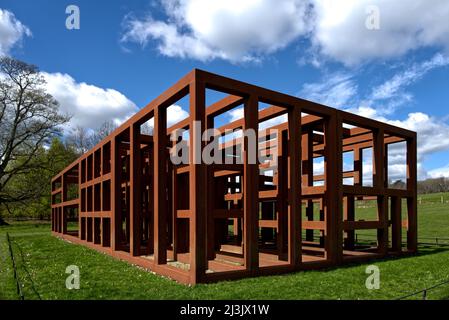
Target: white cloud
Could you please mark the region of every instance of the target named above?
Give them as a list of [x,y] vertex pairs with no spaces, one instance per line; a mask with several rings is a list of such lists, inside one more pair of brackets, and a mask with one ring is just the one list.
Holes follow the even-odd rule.
[[445,166],[440,168],[434,169],[429,171],[428,174],[430,178],[439,178],[444,177],[448,178],[449,176],[449,164]]
[[277,116],[268,120],[266,120],[264,121],[259,123],[259,130],[265,130],[271,128],[271,127],[279,125],[288,121],[288,115],[286,114],[282,114],[284,115]]
[[31,36],[31,32],[29,28],[24,25],[18,20],[15,18],[14,14],[7,10],[0,8],[0,56],[4,55],[8,55],[11,49],[18,43],[22,40],[24,36]]
[[[188,117],[189,117],[189,113],[183,109],[182,108],[181,106],[177,105],[172,105],[167,108],[167,127],[169,127],[183,120]],[[149,119],[144,125],[148,128],[149,132],[152,132],[154,127],[154,118]]]
[[112,120],[118,125],[138,110],[137,106],[123,94],[116,90],[108,88],[106,89],[82,82],[78,82],[69,75],[60,73],[50,73],[42,72],[47,83],[46,86],[47,90],[60,104],[60,108],[61,112],[69,114],[72,118],[69,124],[69,129],[76,126],[80,126],[91,129],[96,129],[105,121]]
[[[138,107],[122,93],[114,89],[97,87],[97,86],[83,82],[78,82],[67,74],[42,72],[47,83],[46,88],[51,95],[60,103],[60,108],[61,112],[72,116],[67,129],[69,130],[77,126],[79,126],[89,129],[96,129],[106,121],[112,120],[116,125],[120,125],[131,116],[138,111]],[[170,126],[184,119],[189,116],[188,112],[184,110],[178,105],[173,105],[167,108],[167,125]],[[151,129],[154,123],[152,118],[148,123]]]
[[375,118],[379,118],[379,111],[371,107],[365,106],[358,106],[360,107],[352,108],[348,108],[344,110],[364,117],[373,119]]
[[351,100],[353,100],[357,92],[358,88],[351,74],[335,73],[337,74],[326,75],[326,81],[314,83],[305,83],[299,94],[300,97],[326,105],[338,108],[342,108],[347,107]]
[[168,127],[173,125],[189,117],[189,113],[183,109],[182,108],[181,106],[177,105],[172,105],[167,108],[167,125]]
[[150,17],[142,21],[136,20],[131,20],[127,22],[127,33],[122,37],[122,41],[135,41],[145,46],[150,39],[160,40],[158,47],[159,52],[169,57],[194,58],[201,60],[207,60],[217,58],[225,58],[224,52],[216,52],[194,37],[188,35],[180,34],[176,26],[159,21],[155,21]]
[[229,110],[230,122],[233,122],[242,119],[244,115],[244,110],[241,106],[240,108],[236,108],[230,111]]
[[373,89],[370,99],[373,100],[381,100],[390,99],[399,96],[403,96],[403,92],[404,88],[416,82],[422,78],[430,71],[434,69],[439,67],[443,67],[449,65],[449,57],[444,56],[441,54],[437,54],[429,60],[414,65],[402,72],[392,77],[392,78],[381,85]]
[[399,180],[406,181],[406,170],[407,168],[406,163],[407,159],[406,154],[406,149],[407,145],[406,142],[399,142],[401,143],[390,144],[388,147],[388,176],[389,180],[393,182]]
[[[423,163],[428,156],[437,152],[449,150],[449,139],[446,138],[449,136],[449,124],[442,120],[433,117],[427,114],[421,112],[417,112],[408,114],[407,118],[403,120],[394,120],[386,118],[382,115],[378,115],[375,109],[368,108],[364,108],[364,113],[369,113],[371,118],[413,131],[417,132],[418,154],[418,179],[426,179],[431,174],[426,171],[423,165]],[[403,176],[405,171],[405,159],[396,153],[392,156],[391,168],[392,172],[389,176],[393,179],[394,177]],[[358,113],[356,109],[351,111]],[[359,115],[365,115],[363,113]]]
[[449,65],[449,57],[439,53],[427,60],[412,64],[407,66],[401,71],[392,76],[391,78],[374,87],[369,95],[361,101],[355,107],[359,113],[366,114],[363,116],[371,117],[370,110],[376,109],[377,115],[390,115],[395,112],[398,108],[413,102],[414,98],[413,94],[407,90],[407,88],[419,81],[428,73],[437,68],[445,67]]
[[[449,58],[438,53],[431,59],[409,66],[378,86],[374,87],[370,94],[364,99],[360,99],[355,81],[355,75],[347,74],[325,74],[321,82],[304,84],[300,92],[301,97],[342,109],[369,118],[374,119],[417,132],[418,136],[418,170],[420,179],[429,176],[422,164],[426,157],[437,152],[449,150],[449,124],[443,120],[431,116],[423,112],[417,112],[409,113],[407,117],[401,120],[393,119],[393,112],[405,103],[413,101],[413,95],[407,92],[407,88],[423,78],[427,73],[436,68],[449,65]],[[405,161],[396,152],[391,159],[390,172],[390,178],[394,179],[403,175],[405,168]]]
[[[312,42],[318,49],[320,53],[335,60],[351,65],[373,59],[398,57],[412,50],[424,47],[435,47],[449,49],[449,25],[446,20],[449,15],[449,2],[445,0],[415,0],[401,1],[379,0],[375,1],[369,0],[312,0],[316,16],[314,30],[311,36]],[[376,5],[379,9],[380,17],[380,30],[369,30],[365,24],[368,17],[367,8],[372,5]]]
[[[259,130],[264,130],[280,124],[284,123],[288,121],[288,117],[287,114],[282,114],[284,115],[277,116],[268,120],[263,121],[259,123]],[[233,122],[242,119],[244,116],[244,111],[243,107],[239,107],[229,111],[229,116],[230,122]]]
[[300,92],[300,97],[342,109],[369,118],[375,119],[418,132],[419,153],[423,156],[436,152],[449,149],[449,139],[444,138],[449,135],[449,125],[445,122],[422,112],[409,113],[407,118],[403,120],[391,120],[391,114],[396,108],[413,99],[412,95],[407,91],[407,87],[422,79],[427,73],[436,68],[449,65],[449,58],[438,53],[432,58],[409,66],[381,84],[374,87],[367,98],[359,99],[355,75],[343,74],[324,75],[321,82],[304,84]]
[[321,157],[319,158],[313,162],[313,174],[314,176],[319,175],[323,175],[324,173],[325,168],[324,163],[325,165],[323,158]]
[[418,155],[421,157],[440,151],[447,150],[449,149],[449,139],[446,138],[449,136],[449,124],[448,124],[440,119],[435,118],[427,114],[420,112],[413,113],[410,113],[406,119],[402,121],[400,120],[389,120],[380,118],[380,120],[384,120],[391,124],[417,132],[418,136]]
[[437,68],[445,67],[449,65],[449,57],[438,53],[431,58],[420,62],[407,65],[393,76],[380,84],[374,87],[366,97],[359,97],[356,73],[345,73],[339,72],[331,74],[324,74],[321,81],[310,83],[305,83],[302,87],[299,93],[300,97],[333,107],[344,109],[368,117],[372,117],[374,111],[377,116],[384,115],[389,115],[405,104],[413,102],[413,94],[407,91],[407,88],[420,80],[429,72]]
[[[309,40],[311,45],[305,53],[310,59],[304,59],[304,50],[300,60],[306,60],[319,67],[328,58],[351,65],[375,59],[385,59],[398,57],[416,49],[427,47],[449,50],[449,25],[446,20],[449,15],[449,2],[445,0],[415,0],[401,1],[379,0],[295,0],[246,0],[161,0],[160,2],[166,15],[165,19],[154,19],[150,14],[143,18],[138,18],[128,15],[124,21],[125,29],[122,42],[135,42],[145,45],[151,41],[155,41],[159,52],[165,56],[197,59],[203,61],[223,59],[235,62],[260,60],[264,56],[277,51],[296,41]],[[380,30],[369,30],[366,26],[366,21],[370,16],[366,9],[375,4],[379,8],[380,18]]]
[[265,55],[276,51],[284,47],[308,31],[306,22],[308,1],[292,0],[279,1],[275,0],[217,0],[213,1],[205,0],[161,0],[164,11],[168,17],[167,21],[154,20],[151,16],[141,19],[129,16],[125,20],[125,32],[121,41],[132,41],[145,45],[151,40],[156,40],[158,44],[158,49],[161,54],[172,57],[191,58],[205,61],[219,58],[232,61],[256,61]]

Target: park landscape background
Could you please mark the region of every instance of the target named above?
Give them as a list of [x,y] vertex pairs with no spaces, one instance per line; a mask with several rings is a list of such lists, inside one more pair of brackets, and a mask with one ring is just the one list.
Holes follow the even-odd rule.
[[[449,193],[434,193],[420,196],[420,203],[418,207],[419,239],[419,250],[417,255],[383,260],[377,260],[369,263],[348,265],[339,268],[316,271],[306,271],[286,275],[251,278],[235,281],[228,281],[212,284],[202,284],[192,287],[180,284],[83,246],[72,244],[52,236],[49,223],[45,221],[33,221],[11,222],[10,226],[0,226],[0,299],[33,299],[352,299],[396,299],[449,280]],[[80,290],[68,290],[65,285],[66,267],[75,264],[80,268]],[[374,264],[380,268],[380,290],[369,290],[364,286],[368,275],[364,272],[369,264]],[[426,299],[449,299],[449,285],[447,283],[426,292]],[[375,213],[374,205],[364,202],[357,208],[360,218],[368,218]],[[374,241],[374,234],[358,232],[357,237],[359,243]],[[15,260],[17,277],[20,288],[18,292],[10,249]],[[420,292],[405,299],[422,299],[424,293]]]
[[[116,1],[111,2],[78,0],[73,7],[62,1],[30,1],[2,0],[0,7],[0,299],[315,299],[394,299],[449,280],[449,125],[447,111],[449,54],[449,2],[442,0],[377,1],[374,7],[371,0],[283,0],[246,1],[216,0],[212,6],[210,0]],[[373,262],[381,269],[381,289],[368,291],[365,286],[367,264],[349,265],[340,268],[188,287],[78,245],[71,244],[50,235],[50,182],[52,177],[107,135],[119,124],[160,93],[177,78],[198,67],[415,131],[418,135],[419,250],[418,255]],[[65,267],[77,264],[81,272],[81,290],[67,290]],[[401,188],[406,167],[398,156],[390,184]],[[449,299],[449,285],[441,285],[425,293],[428,299]],[[357,216],[367,220],[377,213],[370,201],[358,203]],[[186,107],[174,106],[168,118],[174,122],[188,113]],[[357,239],[361,243],[373,241],[375,236],[368,232],[358,232]],[[421,292],[408,298],[422,299]]]
[[[96,130],[87,130],[82,127],[75,128],[70,134],[63,135],[61,127],[70,120],[70,115],[60,115],[58,111],[59,103],[41,87],[46,82],[40,75],[37,67],[12,58],[5,57],[0,60],[1,72],[7,76],[0,79],[2,110],[1,146],[0,223],[0,299],[249,299],[394,299],[448,281],[449,237],[449,179],[443,177],[420,181],[418,185],[419,199],[419,253],[414,256],[374,262],[381,269],[381,288],[377,290],[368,290],[365,285],[367,264],[353,265],[321,271],[298,272],[290,275],[265,277],[189,287],[174,282],[81,246],[68,243],[50,235],[50,183],[52,177],[110,133],[116,126],[110,122],[105,122]],[[68,290],[64,284],[68,275],[64,272],[69,265],[76,265],[80,268],[81,286],[80,290]],[[358,201],[356,212],[358,219],[376,220],[376,205],[371,201]],[[426,292],[426,298],[449,299],[449,285],[442,285]],[[366,245],[376,240],[376,235],[367,231],[358,231],[357,242]],[[405,183],[401,180],[393,180],[389,183],[399,188]],[[408,298],[420,298],[418,293]],[[76,228],[76,219],[70,225]]]

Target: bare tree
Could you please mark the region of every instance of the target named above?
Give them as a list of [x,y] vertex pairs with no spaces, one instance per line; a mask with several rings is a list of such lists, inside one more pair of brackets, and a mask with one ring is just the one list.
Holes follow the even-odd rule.
[[95,145],[105,138],[117,128],[116,124],[112,120],[108,120],[104,122],[103,123],[98,129],[94,131],[93,136],[93,141]]
[[449,190],[449,179],[444,177],[439,177],[441,178],[430,178],[422,181],[418,181],[418,193],[423,194],[431,193],[448,192]]
[[60,126],[68,121],[70,117],[60,114],[58,102],[45,90],[45,80],[39,72],[37,67],[9,57],[1,57],[0,62],[0,205],[2,204],[25,200],[35,195],[28,190],[22,190],[7,188],[12,178],[21,175],[25,175],[40,165],[38,161],[34,161],[41,147],[50,142],[51,138],[60,133]]
[[86,128],[81,126],[75,126],[68,135],[66,139],[67,144],[71,145],[76,151],[79,155],[80,155],[86,152],[94,146],[95,144],[92,137],[92,133]]
[[115,124],[112,120],[109,120],[102,123],[102,124],[99,128],[95,130],[91,130],[86,128],[82,126],[77,126],[71,130],[69,134],[66,139],[66,143],[74,148],[77,152],[80,155],[86,152],[92,148],[98,143],[106,137],[113,131],[118,127]]

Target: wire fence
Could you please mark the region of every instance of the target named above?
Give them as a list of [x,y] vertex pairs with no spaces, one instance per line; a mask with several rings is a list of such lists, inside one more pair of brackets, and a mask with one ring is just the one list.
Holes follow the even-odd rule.
[[417,201],[419,205],[426,204],[447,204],[449,203],[449,199],[447,193],[446,195],[436,196],[431,197],[427,196],[418,196]]
[[[17,293],[21,301],[25,299],[25,297],[22,289],[23,287],[19,277],[17,270],[17,264],[14,253],[10,236],[7,231],[6,236],[7,240],[13,267],[14,279],[16,283]],[[449,285],[449,279],[443,281],[429,287],[413,292],[407,294],[394,299],[395,300],[402,300],[413,297],[417,296],[421,296],[421,300],[427,300],[429,293],[436,289]],[[418,245],[429,246],[434,246],[445,247],[449,246],[449,237],[420,237],[418,240]],[[362,234],[364,235],[355,234],[355,242],[374,242],[378,239],[376,235]],[[321,237],[317,236],[318,237],[314,236],[314,240],[317,240]],[[40,294],[36,291],[38,298],[41,299]]]
[[[418,245],[425,246],[437,246],[444,247],[449,246],[449,238],[447,237],[419,237],[418,241]],[[355,234],[355,241],[358,242],[373,242],[377,241],[377,237],[376,235],[364,234],[363,235]],[[404,242],[407,239],[403,238]]]
[[[449,204],[449,194],[444,194],[446,195],[435,195],[433,196],[421,195],[417,197],[417,201],[418,205],[430,205],[445,204]],[[374,199],[366,199],[362,200],[357,200],[355,203],[356,209],[371,209],[377,208],[377,201]],[[406,202],[405,198],[403,201]]]
[[[449,247],[449,237],[419,237],[418,241],[418,245],[425,246],[430,246]],[[377,235],[369,234],[357,234],[356,232],[355,237],[355,243],[373,243],[377,242]],[[313,241],[315,242],[320,240],[321,236],[315,235],[313,237]],[[406,238],[403,238],[403,241],[406,241]]]
[[428,292],[441,287],[449,284],[449,280],[445,280],[445,281],[439,283],[427,288],[405,295],[395,299],[396,300],[402,300],[415,296],[420,295],[422,296],[422,300],[427,300],[428,296]]
[[6,236],[10,253],[11,258],[13,267],[14,278],[16,283],[17,290],[17,294],[19,295],[20,300],[24,300],[24,295],[22,289],[22,285],[20,281],[18,276],[16,263],[12,247],[10,238],[9,233],[6,233]]
[[[394,300],[402,300],[416,296],[421,295],[421,300],[427,300],[429,291],[431,291],[449,284],[449,280],[445,280],[434,285],[411,293],[405,295],[397,298]],[[418,240],[418,245],[425,246],[449,247],[449,238],[445,237],[420,237]],[[377,237],[376,235],[366,235],[360,236],[356,234],[356,242],[360,241],[363,242],[374,242]],[[369,237],[371,239],[365,239]]]

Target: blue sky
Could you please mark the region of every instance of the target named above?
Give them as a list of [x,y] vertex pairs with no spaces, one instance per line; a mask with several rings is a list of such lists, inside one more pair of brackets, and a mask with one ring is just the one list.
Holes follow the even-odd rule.
[[[59,100],[63,109],[73,113],[71,126],[80,125],[91,129],[108,119],[121,121],[151,100],[193,68],[199,68],[326,104],[418,131],[419,143],[420,178],[449,175],[449,37],[449,3],[444,0],[371,1],[287,0],[208,1],[204,0],[122,1],[2,0],[0,7],[0,52],[37,65],[46,76],[49,91]],[[80,30],[66,29],[66,7],[72,4],[80,8]],[[179,108],[170,115],[174,121],[184,113]]]

